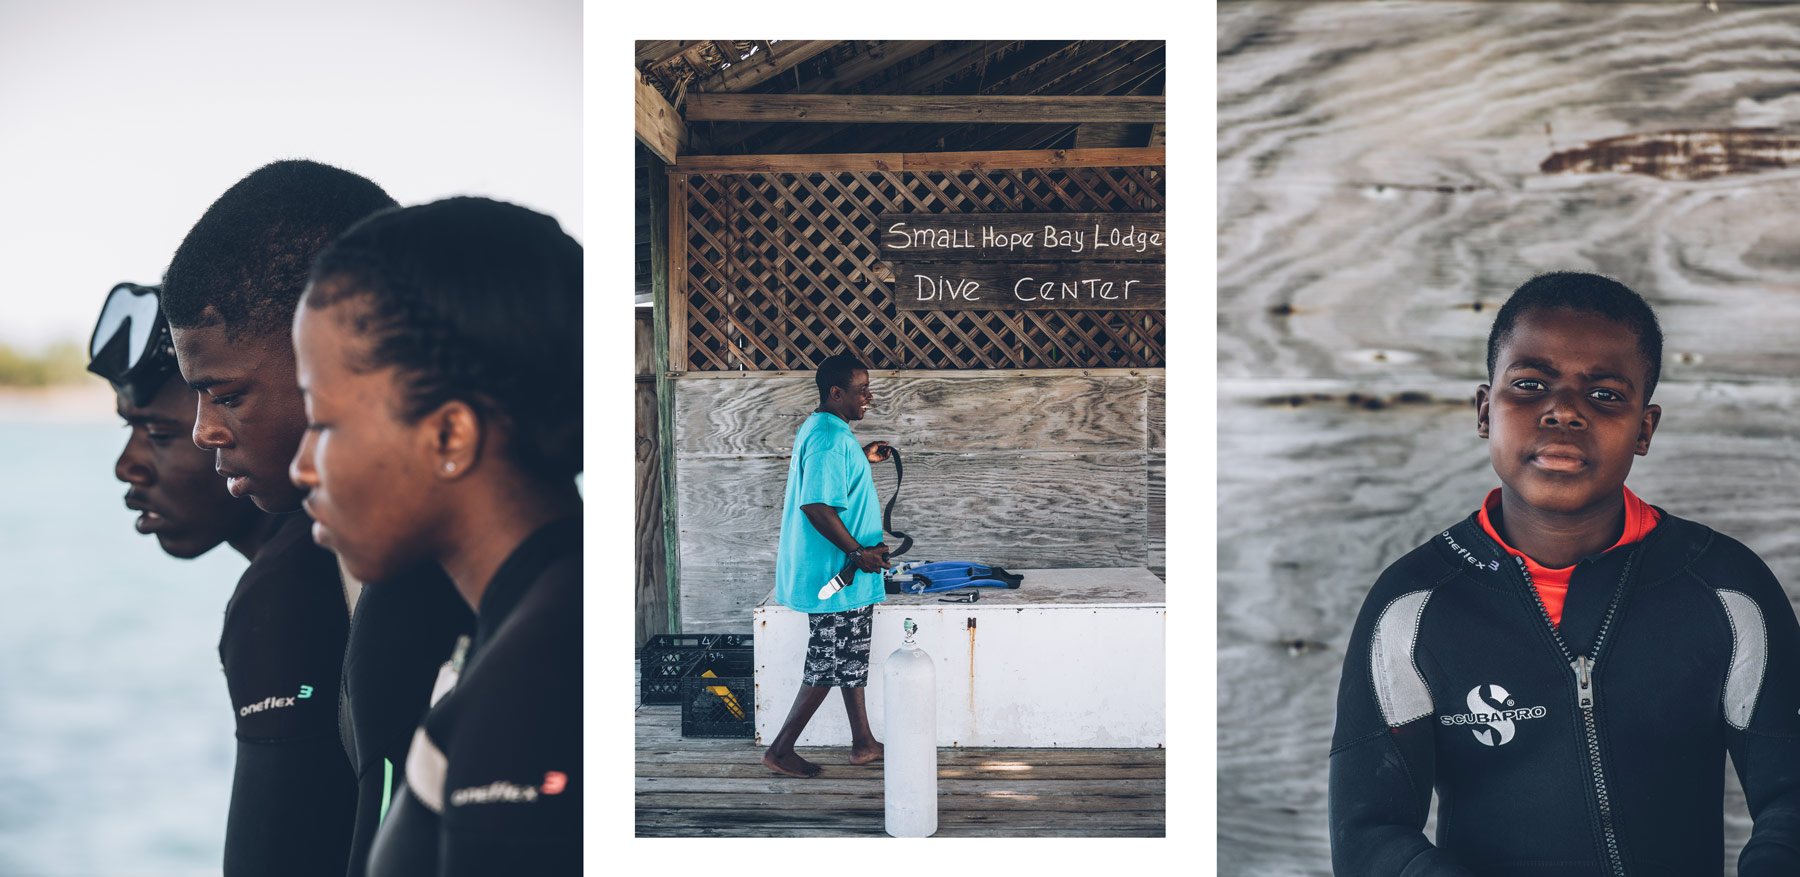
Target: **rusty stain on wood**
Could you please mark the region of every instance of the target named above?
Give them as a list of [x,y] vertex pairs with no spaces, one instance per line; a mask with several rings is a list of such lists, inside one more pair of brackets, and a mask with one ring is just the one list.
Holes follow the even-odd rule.
[[971,736],[977,733],[974,723],[978,715],[975,705],[976,692],[975,660],[977,619],[971,616],[967,620],[966,626],[970,642],[969,653],[969,685],[968,689],[969,709],[971,720]]
[[1606,138],[1548,156],[1539,167],[1544,173],[1637,173],[1675,181],[1701,180],[1731,174],[1751,173],[1800,165],[1800,137],[1771,128],[1743,128],[1712,130],[1680,130]]

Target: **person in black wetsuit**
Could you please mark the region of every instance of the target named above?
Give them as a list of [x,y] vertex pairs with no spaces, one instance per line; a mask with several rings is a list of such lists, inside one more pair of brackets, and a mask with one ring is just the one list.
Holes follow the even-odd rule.
[[115,463],[115,477],[129,485],[124,505],[140,514],[135,523],[138,532],[155,536],[163,552],[181,559],[197,558],[224,542],[247,558],[255,555],[274,521],[247,499],[233,499],[212,469],[212,456],[192,445],[190,435],[197,399],[177,377],[175,356],[158,300],[159,287],[122,283],[114,287],[102,309],[90,342],[88,370],[109,380],[115,392],[117,414],[131,428],[125,446]]
[[289,473],[309,493],[306,503],[321,543],[335,549],[353,575],[374,581],[421,561],[441,564],[477,615],[476,633],[445,666],[405,764],[405,782],[370,854],[370,876],[579,873],[583,787],[581,743],[581,498],[575,482],[581,464],[581,248],[552,219],[517,206],[476,198],[457,198],[375,215],[355,227],[319,256],[293,329],[309,430]]
[[360,585],[340,574],[337,559],[311,541],[312,520],[299,509],[304,494],[285,474],[305,426],[288,329],[313,256],[353,222],[394,203],[376,184],[349,172],[308,161],[280,161],[255,171],[223,194],[196,224],[177,251],[165,277],[163,303],[183,380],[200,395],[191,438],[216,456],[215,467],[233,497],[248,497],[276,519],[269,538],[254,555],[227,608],[220,650],[237,720],[238,752],[225,841],[225,875],[358,874],[386,805],[391,765],[403,765],[411,729],[426,706],[435,668],[473,618],[440,571],[429,567],[397,571],[387,599],[360,600]]

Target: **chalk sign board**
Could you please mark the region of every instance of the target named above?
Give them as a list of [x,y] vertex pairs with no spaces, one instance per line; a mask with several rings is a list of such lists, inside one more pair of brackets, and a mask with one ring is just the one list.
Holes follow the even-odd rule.
[[920,214],[884,213],[879,216],[881,258],[891,263],[913,261],[971,261],[993,259],[1040,262],[1069,260],[1163,262],[1167,245],[1163,213],[1126,214]]
[[1163,214],[913,214],[885,213],[880,215],[880,251],[894,277],[894,302],[899,310],[1040,309],[1155,310],[1164,308],[1166,234]]
[[1046,309],[1151,310],[1164,309],[1164,267],[1160,264],[1128,263],[1022,263],[988,262],[980,263],[903,263],[894,265],[894,301],[899,310]]

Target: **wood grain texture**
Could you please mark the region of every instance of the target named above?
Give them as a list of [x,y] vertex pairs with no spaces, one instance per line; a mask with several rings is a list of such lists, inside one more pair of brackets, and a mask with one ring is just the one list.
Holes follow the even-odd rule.
[[1037,150],[999,150],[963,153],[905,153],[905,169],[913,171],[937,171],[1092,166],[1098,167],[1161,166],[1166,162],[1165,150],[1160,147],[1114,147]]
[[693,45],[698,41],[686,40],[636,40],[634,46],[634,63],[640,69],[665,60],[676,55]]
[[[883,835],[882,764],[849,765],[846,747],[800,747],[799,754],[826,767],[822,776],[802,781],[775,776],[760,764],[761,747],[748,740],[681,739],[679,707],[654,706],[637,709],[635,760],[636,835],[641,836],[838,837]],[[939,748],[939,837],[1160,837],[1165,833],[1166,773],[1165,750]]]
[[[876,403],[855,427],[862,441],[887,440],[901,448],[907,475],[893,520],[915,538],[914,556],[979,559],[1009,567],[1136,567],[1148,565],[1162,533],[1151,530],[1151,491],[1161,489],[1161,470],[1152,475],[1148,436],[1149,386],[1163,387],[1161,374],[932,372],[877,374],[871,379]],[[684,378],[676,382],[675,425],[682,557],[681,616],[685,633],[746,630],[752,609],[772,588],[781,510],[794,435],[818,404],[812,372],[781,375]],[[872,467],[878,494],[884,503],[894,492],[894,468],[887,463]]]
[[659,205],[667,218],[666,236],[657,252],[657,262],[667,262],[665,275],[666,295],[657,301],[657,312],[667,314],[666,330],[668,334],[667,357],[663,364],[663,372],[684,371],[688,360],[687,347],[688,333],[682,329],[687,323],[687,303],[688,247],[676,243],[687,240],[687,210],[673,209],[670,205],[686,205],[688,182],[686,176],[671,172],[666,175],[666,189],[659,192],[653,181],[652,194],[661,198]]
[[[967,453],[1023,451],[1127,451],[1144,449],[1151,377],[1058,375],[1046,377],[943,372],[930,376],[887,377],[878,372],[871,376],[872,406],[855,428],[864,441],[887,440],[901,448],[909,469],[915,452]],[[802,422],[818,407],[818,395],[812,372],[797,372],[785,377],[735,378],[683,378],[676,403],[676,439],[683,455],[787,454]]]
[[634,315],[634,352],[638,379],[634,384],[634,501],[635,645],[640,646],[652,635],[669,631],[669,594],[667,589],[665,541],[662,523],[663,514],[660,442],[658,423],[657,383],[654,376],[655,358],[654,321],[650,309],[638,309]]
[[[1791,208],[1800,198],[1800,172],[1787,159],[1800,109],[1800,18],[1791,6],[1682,4],[1294,3],[1224,3],[1219,12],[1219,365],[1221,377],[1476,378],[1493,309],[1527,277],[1549,269],[1595,270],[1618,278],[1648,298],[1664,322],[1669,380],[1786,378],[1800,372],[1800,229]],[[1658,158],[1680,140],[1691,162]]]
[[635,94],[635,132],[637,139],[665,163],[674,162],[681,153],[687,138],[686,127],[680,115],[659,92],[640,76],[634,76]]
[[1146,566],[1153,573],[1166,580],[1167,552],[1167,509],[1166,504],[1167,482],[1167,467],[1166,452],[1158,450],[1147,453],[1146,466]]
[[[1218,692],[1219,872],[1329,874],[1326,822],[1326,761],[1337,685],[1351,626],[1370,585],[1386,565],[1471,512],[1497,481],[1475,428],[1471,383],[1225,380],[1220,387]],[[1643,499],[1744,541],[1765,560],[1794,596],[1800,596],[1800,510],[1789,499],[1800,470],[1794,436],[1800,433],[1800,388],[1792,384],[1674,384],[1659,385],[1655,397],[1666,413],[1648,456],[1638,459],[1628,483]],[[1747,836],[1747,811],[1733,776],[1726,795],[1727,849],[1733,859]]]
[[806,172],[935,171],[1061,167],[1162,166],[1166,159],[1164,148],[1113,148],[927,153],[778,154],[742,156],[683,156],[670,173],[691,174],[731,174],[785,172]]
[[[907,479],[894,511],[894,523],[914,537],[916,557],[977,559],[1009,567],[1123,567],[1144,565],[1148,550],[1145,531],[1147,468],[1144,452],[1078,454],[1023,451],[988,455],[921,453],[905,455]],[[679,480],[682,548],[681,618],[684,632],[745,631],[750,625],[750,611],[774,585],[774,567],[789,458],[681,455]],[[884,503],[895,487],[892,466],[875,467],[875,486]]]
[[657,407],[657,465],[661,503],[659,528],[663,541],[661,559],[665,594],[660,600],[665,632],[680,632],[678,585],[681,579],[677,506],[667,500],[675,495],[674,434],[674,388],[669,375],[674,356],[682,355],[685,333],[674,331],[675,323],[671,315],[679,312],[680,290],[671,282],[683,261],[670,253],[670,234],[680,228],[679,217],[669,218],[671,197],[680,188],[673,177],[650,170],[649,185],[653,260],[652,271],[653,375],[655,380]]
[[770,47],[765,42],[759,47],[766,50],[755,53],[748,59],[735,61],[729,66],[714,71],[691,85],[696,95],[702,92],[740,92],[766,81],[833,47],[838,41],[826,40],[783,40]]
[[1146,449],[1152,451],[1166,450],[1167,411],[1166,388],[1166,377],[1161,374],[1149,375],[1146,399]]

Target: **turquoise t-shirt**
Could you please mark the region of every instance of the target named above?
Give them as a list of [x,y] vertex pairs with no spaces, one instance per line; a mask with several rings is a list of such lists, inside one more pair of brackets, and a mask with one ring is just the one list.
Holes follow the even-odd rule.
[[847,562],[846,554],[815,529],[802,510],[803,505],[822,503],[835,507],[847,531],[862,545],[876,545],[882,538],[881,513],[869,463],[850,426],[835,414],[815,412],[806,419],[796,436],[785,493],[777,565],[777,601],[791,609],[812,614],[838,612],[884,601],[883,575],[858,571],[853,584],[822,600],[819,592]]

